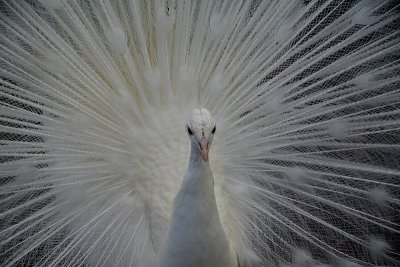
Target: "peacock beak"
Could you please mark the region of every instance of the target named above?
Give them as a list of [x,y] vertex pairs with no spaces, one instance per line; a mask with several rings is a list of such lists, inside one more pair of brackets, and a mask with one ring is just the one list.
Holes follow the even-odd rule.
[[208,161],[209,146],[208,141],[205,137],[202,137],[199,143],[202,157],[204,161]]

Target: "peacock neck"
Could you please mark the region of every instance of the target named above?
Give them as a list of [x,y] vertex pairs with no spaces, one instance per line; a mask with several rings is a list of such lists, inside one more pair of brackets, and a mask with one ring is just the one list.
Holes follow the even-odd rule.
[[173,211],[167,238],[163,251],[159,260],[159,266],[167,267],[178,266],[208,266],[212,267],[221,266],[236,266],[236,255],[232,256],[228,242],[219,218],[214,190],[214,181],[209,162],[202,159],[201,153],[196,143],[192,143],[190,157],[188,167],[181,188],[175,198]]

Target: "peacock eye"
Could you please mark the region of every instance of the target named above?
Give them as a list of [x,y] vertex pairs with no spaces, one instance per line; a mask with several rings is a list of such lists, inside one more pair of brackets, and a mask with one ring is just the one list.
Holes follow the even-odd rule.
[[216,131],[216,127],[215,125],[212,131],[212,133],[213,135]]
[[189,135],[193,135],[193,133],[189,126],[188,125],[187,130]]

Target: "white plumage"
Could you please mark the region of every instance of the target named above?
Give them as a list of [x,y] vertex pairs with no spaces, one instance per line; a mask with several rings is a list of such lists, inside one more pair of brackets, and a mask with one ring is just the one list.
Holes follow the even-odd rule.
[[165,242],[162,246],[160,254],[157,258],[159,266],[233,266],[238,266],[238,257],[233,244],[227,237],[222,227],[217,208],[214,190],[214,180],[208,159],[208,154],[213,138],[215,131],[215,123],[208,111],[204,109],[197,109],[193,111],[189,124],[187,125],[188,133],[191,139],[191,149],[188,167],[180,189],[175,198],[173,211],[167,236]]
[[[56,0],[24,1],[2,0],[0,8],[0,266],[337,266],[399,266],[399,191],[400,67],[400,19],[397,1],[174,1],[109,0],[93,1]],[[188,138],[187,129],[190,125],[194,135]]]

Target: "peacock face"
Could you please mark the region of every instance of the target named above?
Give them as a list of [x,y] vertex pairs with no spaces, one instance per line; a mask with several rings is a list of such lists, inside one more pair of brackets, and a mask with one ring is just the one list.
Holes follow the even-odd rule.
[[187,125],[187,129],[189,137],[190,137],[193,144],[197,145],[201,153],[202,157],[204,161],[208,161],[208,157],[209,149],[213,140],[213,137],[216,131],[216,125],[215,121],[207,109],[194,109],[191,117]]

